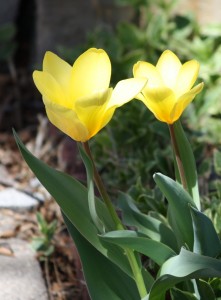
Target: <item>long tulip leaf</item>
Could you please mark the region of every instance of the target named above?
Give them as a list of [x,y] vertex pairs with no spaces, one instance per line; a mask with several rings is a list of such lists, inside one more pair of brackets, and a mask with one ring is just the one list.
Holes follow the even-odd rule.
[[185,281],[189,279],[195,279],[215,277],[221,277],[221,260],[193,253],[182,248],[180,254],[167,260],[163,265],[160,270],[157,279],[153,285],[149,295],[149,300],[164,300],[166,291],[178,283]]
[[134,281],[128,276],[119,268],[109,260],[88,242],[79,232],[69,219],[63,214],[64,219],[67,226],[68,230],[72,237],[78,249],[82,264],[84,273],[91,299],[94,300],[139,300],[139,294],[136,286]]
[[200,210],[200,201],[198,184],[196,166],[195,160],[192,149],[183,129],[180,120],[178,120],[173,124],[174,126],[174,132],[176,139],[180,155],[183,165],[187,183],[188,190],[195,203],[196,207]]
[[90,159],[86,153],[80,145],[79,144],[79,149],[81,157],[84,163],[86,169],[87,177],[88,197],[88,204],[91,217],[98,230],[100,233],[104,233],[105,231],[105,227],[103,223],[99,217],[96,210],[96,202],[94,194],[93,174],[93,165]]
[[208,256],[215,257],[221,254],[221,243],[219,238],[216,232],[212,222],[208,217],[199,211],[192,207],[190,207],[190,210],[193,222],[194,238],[194,246],[193,251],[196,253]]
[[[89,211],[87,198],[88,194],[87,189],[80,183],[72,177],[54,169],[48,166],[31,154],[20,140],[17,134],[14,131],[15,138],[22,155],[32,171],[56,201],[68,218],[82,235],[86,239],[99,251],[113,262],[115,263],[130,276],[133,277],[131,269],[127,259],[124,254],[121,248],[115,245],[109,243],[101,242],[98,236],[98,230],[93,222]],[[108,231],[114,230],[115,226],[103,202],[96,198],[96,209],[103,223]]]
[[124,193],[120,193],[118,201],[119,206],[122,210],[122,217],[125,224],[129,226],[135,226],[139,232],[143,233],[150,238],[161,243],[165,244],[176,252],[178,252],[177,242],[174,234],[172,230],[162,222],[152,216],[141,213],[130,196]]
[[180,244],[180,246],[187,244],[191,250],[193,246],[193,232],[192,221],[190,213],[189,205],[196,206],[192,199],[190,195],[185,191],[181,185],[170,178],[159,173],[154,174],[154,179],[157,185],[165,196],[169,203],[170,217],[172,220],[172,224],[175,225],[173,229]]
[[130,248],[136,251],[145,255],[150,258],[156,263],[161,266],[166,260],[176,255],[176,253],[171,249],[167,246],[160,242],[152,240],[134,231],[125,230],[123,231],[113,231],[105,234],[100,238],[108,242],[110,242],[120,246],[124,248]]

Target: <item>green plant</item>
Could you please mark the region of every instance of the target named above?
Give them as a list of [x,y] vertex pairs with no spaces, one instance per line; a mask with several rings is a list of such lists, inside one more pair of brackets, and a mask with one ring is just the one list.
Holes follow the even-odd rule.
[[48,223],[40,212],[37,212],[36,216],[40,233],[40,235],[32,239],[32,247],[38,252],[41,259],[43,260],[46,258],[51,256],[54,252],[54,248],[53,239],[56,231],[57,225],[57,221],[55,220],[51,221],[53,222]]

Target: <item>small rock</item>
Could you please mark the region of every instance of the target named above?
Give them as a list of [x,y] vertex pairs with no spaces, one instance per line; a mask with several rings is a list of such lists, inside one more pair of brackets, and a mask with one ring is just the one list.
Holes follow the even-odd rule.
[[46,288],[45,283],[42,276],[40,267],[30,246],[27,242],[19,239],[8,239],[6,240],[0,240],[0,245],[8,245],[12,252],[14,256],[0,255],[0,299],[9,300],[35,300],[39,299],[44,300],[48,300],[48,296]]
[[33,209],[35,207],[38,205],[38,201],[28,195],[13,188],[7,188],[1,191],[0,192],[0,208],[6,208],[21,212]]
[[12,215],[11,217],[8,213],[7,215],[7,211],[3,209],[1,209],[0,212],[0,238],[2,237],[6,237],[8,232],[15,232],[16,227],[18,224],[16,220],[15,220]]

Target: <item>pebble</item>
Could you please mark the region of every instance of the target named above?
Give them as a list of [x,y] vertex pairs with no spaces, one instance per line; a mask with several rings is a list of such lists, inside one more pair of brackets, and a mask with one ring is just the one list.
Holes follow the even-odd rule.
[[5,188],[4,190],[0,191],[0,208],[6,208],[20,212],[24,212],[32,209],[38,206],[39,202],[32,197],[25,193],[17,190],[13,188]]

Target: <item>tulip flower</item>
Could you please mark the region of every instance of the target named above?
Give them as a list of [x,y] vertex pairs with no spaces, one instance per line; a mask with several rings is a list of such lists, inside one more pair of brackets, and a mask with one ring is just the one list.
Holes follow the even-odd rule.
[[56,55],[50,52],[46,52],[43,62],[43,71],[34,71],[33,76],[35,84],[42,95],[46,110],[47,115],[50,121],[63,132],[72,138],[77,141],[85,142],[95,135],[99,131],[110,121],[116,108],[126,103],[135,97],[142,89],[146,83],[146,79],[134,78],[120,81],[114,89],[109,87],[111,74],[111,64],[107,53],[101,49],[91,48],[78,57],[73,66],[70,65]]
[[203,88],[203,82],[193,87],[193,86],[198,76],[199,70],[199,63],[195,60],[188,61],[182,65],[178,57],[174,53],[169,50],[163,52],[155,66],[147,62],[141,61],[138,62],[134,65],[133,72],[135,78],[144,78],[148,79],[147,83],[141,93],[140,93],[135,97],[142,101],[155,116],[159,120],[171,124],[178,120],[185,109],[188,105]]

